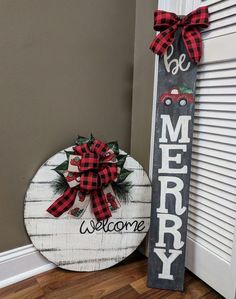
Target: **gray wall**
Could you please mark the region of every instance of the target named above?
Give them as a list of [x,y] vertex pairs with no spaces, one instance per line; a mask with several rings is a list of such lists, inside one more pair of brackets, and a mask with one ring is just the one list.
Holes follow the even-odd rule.
[[[134,32],[135,10],[135,0],[128,0],[11,0],[1,0],[0,5],[0,97],[1,101],[0,118],[0,131],[1,141],[0,154],[1,164],[0,177],[1,187],[0,204],[0,252],[29,243],[23,224],[23,202],[28,183],[40,165],[54,153],[70,145],[78,133],[88,135],[91,131],[99,138],[108,141],[116,136],[122,148],[129,151],[132,89]],[[132,149],[137,158],[146,163],[147,157],[147,145],[136,148],[145,143],[150,143],[143,130],[140,137],[138,131],[143,128],[148,131],[150,123],[150,107],[143,111],[144,103],[153,100],[149,91],[152,81],[152,69],[144,64],[146,58],[148,65],[152,63],[153,57],[146,47],[152,36],[149,21],[152,2],[139,0],[137,12],[140,16],[142,8],[144,15],[144,29],[141,23],[135,24],[142,35],[135,37],[135,44],[139,49],[135,56],[135,62],[141,57],[143,62],[135,70],[134,99],[133,118],[132,122],[134,138]],[[144,36],[147,32],[150,36]]]
[[157,0],[136,0],[135,40],[134,63],[133,90],[132,121],[131,142],[131,152],[134,158],[136,158],[148,172],[150,147],[151,127],[152,108],[153,94],[154,59],[154,54],[149,49],[150,44],[155,35],[153,28],[153,13],[157,6]]

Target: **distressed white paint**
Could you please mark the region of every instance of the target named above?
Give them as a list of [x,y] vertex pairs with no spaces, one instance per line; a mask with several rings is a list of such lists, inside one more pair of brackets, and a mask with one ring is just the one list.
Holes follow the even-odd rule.
[[[128,156],[125,164],[126,169],[134,170],[127,179],[134,185],[130,194],[130,199],[127,203],[121,202],[121,208],[112,212],[112,217],[109,219],[105,228],[113,228],[115,224],[121,227],[122,223],[119,221],[137,221],[131,226],[129,225],[120,231],[110,231],[98,230],[91,234],[88,233],[82,234],[86,228],[92,231],[91,226],[91,220],[97,223],[90,204],[80,220],[66,213],[58,218],[51,216],[46,210],[54,200],[59,197],[53,193],[50,183],[57,175],[52,169],[66,159],[64,151],[61,151],[49,159],[38,171],[32,180],[26,195],[25,204],[25,226],[33,244],[47,259],[62,268],[75,271],[91,271],[98,270],[110,267],[121,261],[129,255],[138,247],[148,231],[150,218],[151,191],[150,181],[141,165],[136,161],[132,157]],[[139,223],[140,231],[134,227]]]

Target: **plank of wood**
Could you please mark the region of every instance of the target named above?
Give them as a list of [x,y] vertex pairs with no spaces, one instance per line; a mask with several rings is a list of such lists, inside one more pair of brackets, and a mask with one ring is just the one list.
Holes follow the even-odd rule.
[[135,289],[138,294],[142,294],[149,291],[150,290],[147,286],[147,280],[146,276],[143,277],[137,280],[132,283],[131,282],[131,286]]
[[148,286],[155,288],[159,288],[182,291],[183,290],[187,227],[188,208],[191,165],[191,159],[193,128],[194,103],[196,76],[197,69],[196,64],[191,61],[186,51],[181,34],[181,29],[179,28],[175,35],[175,39],[173,43],[159,60],[158,72],[157,109],[155,124],[153,166],[153,186],[150,231],[149,244],[149,263]]
[[16,284],[14,288],[10,287],[5,288],[5,292],[3,288],[3,291],[0,290],[0,298],[4,299],[9,299],[36,298],[44,298],[45,293],[44,292],[44,291],[37,282],[38,281],[34,278],[30,278],[32,279],[28,279],[20,283]]
[[109,294],[102,297],[102,299],[118,299],[122,298],[133,299],[137,299],[139,295],[130,285],[128,285],[121,288]]

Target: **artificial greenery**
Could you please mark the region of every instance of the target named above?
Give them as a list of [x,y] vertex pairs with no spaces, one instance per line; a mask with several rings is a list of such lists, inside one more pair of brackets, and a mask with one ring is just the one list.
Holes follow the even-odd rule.
[[116,154],[119,154],[119,147],[117,141],[113,141],[108,143],[107,142],[107,146]]
[[51,186],[53,188],[53,192],[56,194],[63,194],[66,190],[68,188],[68,184],[64,176],[60,175],[58,175],[57,178],[56,178],[52,181]]
[[112,182],[112,187],[115,193],[121,201],[128,202],[130,198],[130,191],[132,187],[132,183],[129,181],[124,181],[119,183],[118,181],[116,182]]
[[89,137],[84,137],[79,135],[75,142],[76,145],[79,145],[87,143],[90,145],[92,144],[92,143],[95,139],[93,135],[91,133]]
[[60,175],[64,177],[63,175],[64,171],[66,171],[68,168],[68,158],[67,160],[60,164],[60,165],[53,169],[54,170]]

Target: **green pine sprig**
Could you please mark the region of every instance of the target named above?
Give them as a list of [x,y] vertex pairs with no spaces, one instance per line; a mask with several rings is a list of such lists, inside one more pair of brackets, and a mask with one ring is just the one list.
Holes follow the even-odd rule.
[[114,192],[121,201],[128,202],[130,198],[130,191],[132,187],[132,183],[129,181],[124,181],[122,182],[112,182],[112,184],[111,184],[114,191]]
[[57,178],[56,178],[51,182],[51,186],[53,190],[54,194],[63,194],[65,192],[69,185],[68,184],[64,176],[60,175],[58,175]]

